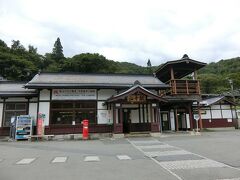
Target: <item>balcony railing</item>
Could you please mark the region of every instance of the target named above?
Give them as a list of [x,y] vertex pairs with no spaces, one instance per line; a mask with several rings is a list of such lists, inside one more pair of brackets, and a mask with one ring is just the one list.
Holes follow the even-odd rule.
[[178,80],[174,79],[176,80],[171,80],[170,82],[171,90],[171,94],[173,95],[177,95],[181,94],[186,95],[194,95],[192,94],[199,95],[200,93],[200,88],[199,81],[197,80]]
[[197,80],[188,80],[176,79],[174,80],[170,80],[169,84],[171,89],[162,91],[160,93],[161,96],[168,95],[200,95],[200,88],[199,81]]

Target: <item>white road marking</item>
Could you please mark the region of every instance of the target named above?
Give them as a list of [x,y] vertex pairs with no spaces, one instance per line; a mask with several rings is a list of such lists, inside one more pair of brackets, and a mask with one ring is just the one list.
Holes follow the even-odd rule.
[[62,163],[66,162],[67,158],[68,157],[55,157],[52,161],[52,163]]
[[131,158],[129,156],[125,155],[117,155],[117,158],[120,160],[131,160]]
[[174,161],[170,161],[160,162],[161,165],[166,168],[170,170],[175,169],[192,169],[201,168],[218,167],[226,167],[226,165],[222,163],[207,159],[204,159],[200,160],[188,160]]
[[37,158],[25,158],[21,160],[16,163],[18,165],[30,164],[32,162]]
[[157,140],[141,141],[140,140],[138,141],[131,141],[132,143],[137,144],[146,144],[157,143],[161,144],[162,143]]
[[231,178],[229,179],[216,179],[219,180],[240,180],[240,178]]
[[[182,178],[175,173],[166,168],[160,164],[160,162],[155,159],[151,157],[149,157],[150,159],[154,161],[154,162],[158,164],[164,169],[172,175],[174,176],[179,180],[184,180]],[[128,139],[127,139],[129,143],[133,145],[133,146],[144,154],[146,153],[140,148],[133,143]]]
[[172,148],[174,147],[167,144],[162,144],[160,145],[152,145],[142,146],[138,146],[139,148],[144,149],[153,149],[157,148],[161,149],[168,148]]
[[86,156],[84,160],[86,162],[96,162],[100,161],[99,157],[97,156]]
[[170,151],[162,151],[164,152],[157,151],[149,152],[145,152],[146,155],[150,157],[167,156],[176,155],[180,155],[191,154],[193,154],[189,152],[184,150],[172,150]]

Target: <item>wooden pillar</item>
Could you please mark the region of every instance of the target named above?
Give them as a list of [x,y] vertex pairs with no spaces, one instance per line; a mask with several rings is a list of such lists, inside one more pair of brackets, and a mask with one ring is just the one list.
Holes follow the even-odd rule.
[[151,123],[153,123],[153,111],[152,104],[150,104],[150,115]]
[[178,109],[173,109],[175,110],[175,119],[176,123],[175,126],[176,124],[175,130],[178,131],[179,131],[178,119],[177,110]]
[[201,112],[199,102],[198,103],[198,107],[199,121],[199,127],[201,131],[203,127],[203,125],[201,116]]
[[174,72],[172,67],[170,68],[171,76],[171,80],[172,80],[176,79],[174,77]]
[[120,119],[119,123],[122,124],[123,124],[123,111],[122,107],[119,109],[120,113]]
[[192,132],[193,128],[193,115],[191,105],[190,103],[188,107],[189,115],[190,125],[190,129]]
[[195,78],[192,80],[197,80],[197,72],[198,71],[194,70],[194,74],[193,78]]
[[114,133],[116,129],[116,109],[114,104],[113,106],[113,129]]

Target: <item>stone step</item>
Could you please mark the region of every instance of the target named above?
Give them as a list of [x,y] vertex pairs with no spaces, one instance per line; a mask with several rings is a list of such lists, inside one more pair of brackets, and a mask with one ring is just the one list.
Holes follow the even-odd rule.
[[124,137],[128,138],[131,137],[151,137],[151,134],[148,132],[131,132],[133,133],[125,134],[124,133]]

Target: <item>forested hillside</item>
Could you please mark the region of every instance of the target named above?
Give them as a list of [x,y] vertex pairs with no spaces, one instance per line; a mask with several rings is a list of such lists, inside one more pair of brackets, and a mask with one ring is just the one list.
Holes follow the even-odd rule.
[[[92,54],[86,53],[79,54],[69,58],[64,57],[62,46],[59,37],[55,42],[53,46],[52,52],[41,55],[37,53],[37,48],[30,45],[26,48],[18,41],[13,40],[10,48],[4,41],[0,40],[0,75],[9,80],[26,81],[31,79],[39,70],[49,72],[72,72],[95,73],[120,73],[143,74],[152,74],[157,67],[152,67],[150,60],[146,61],[146,67],[139,66],[135,64],[126,62],[119,62],[107,59],[103,56],[96,53]],[[240,58],[232,58],[234,59],[222,60],[216,63],[211,63],[199,71],[199,78],[201,81],[202,93],[220,93],[232,90],[229,82],[232,82],[234,89],[240,89]]]
[[238,58],[234,58],[225,60],[219,60],[221,61],[215,63],[211,63],[206,66],[199,71],[199,79],[201,80],[201,84],[202,90],[205,93],[220,93],[228,91],[232,90],[231,89],[231,82],[233,86],[233,90],[240,89],[240,57],[236,57]]

